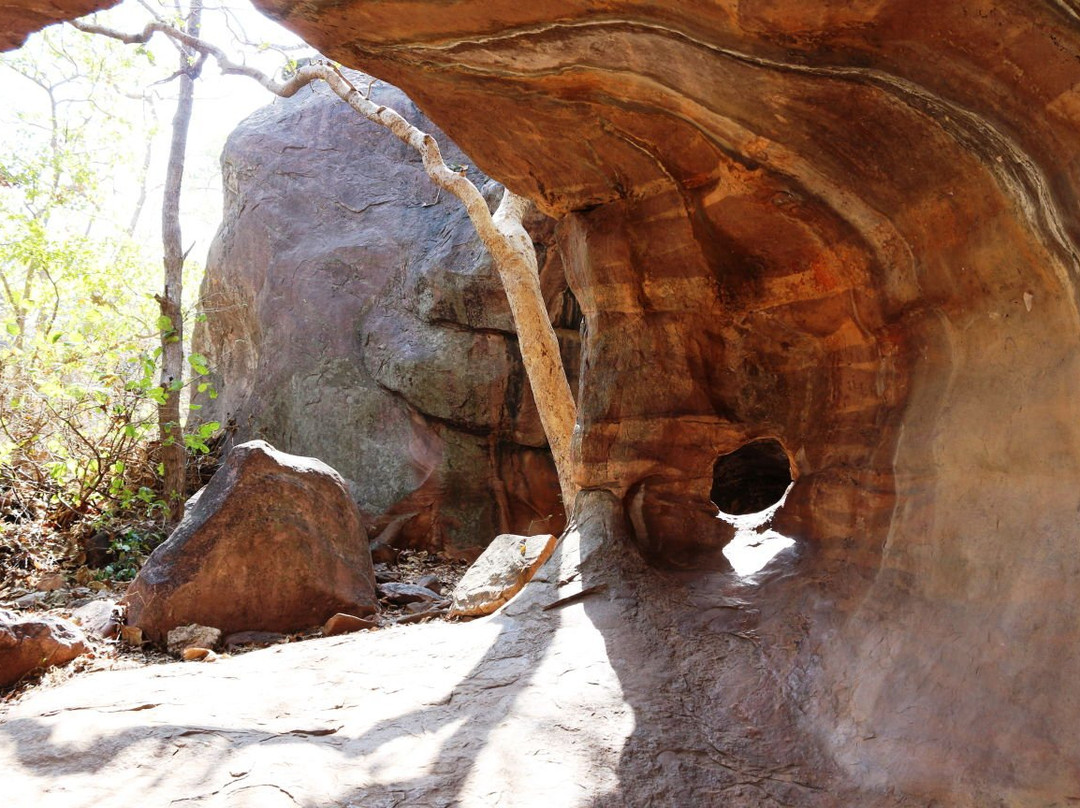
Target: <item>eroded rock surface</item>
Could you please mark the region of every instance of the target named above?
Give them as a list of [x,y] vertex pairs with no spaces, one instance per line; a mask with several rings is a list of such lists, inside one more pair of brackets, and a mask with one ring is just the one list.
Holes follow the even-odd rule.
[[335,613],[370,614],[377,610],[374,574],[360,515],[339,474],[319,460],[285,454],[259,440],[235,446],[209,484],[188,504],[183,521],[151,555],[123,597],[127,625],[138,627],[149,641],[162,642],[173,628],[196,623],[229,634],[246,631],[291,632],[319,626]]
[[[638,546],[657,564],[683,569],[691,582],[728,567],[719,550],[733,534],[710,500],[716,459],[758,438],[779,440],[796,481],[775,527],[797,540],[789,575],[747,595],[734,642],[760,645],[762,664],[686,692],[672,673],[671,709],[714,717],[717,758],[706,762],[673,749],[662,756],[670,767],[722,766],[725,756],[755,749],[765,770],[784,744],[814,748],[825,762],[815,785],[834,796],[855,785],[948,805],[1059,805],[1079,793],[1080,570],[1076,516],[1080,463],[1080,328],[1076,286],[1080,232],[1080,24],[1071,3],[1010,0],[995,2],[736,0],[711,4],[494,0],[484,4],[257,1],[325,52],[399,85],[491,175],[557,214],[560,251],[585,321],[576,475],[582,488],[606,491],[620,503]],[[628,778],[655,765],[648,748],[627,746],[619,768]],[[783,719],[761,730],[757,708],[765,704]],[[706,664],[689,646],[670,653]],[[743,795],[745,805],[771,804],[766,796]],[[643,705],[638,726],[660,718]],[[740,721],[727,709],[747,698]]]
[[19,0],[15,2],[8,0],[0,3],[0,52],[20,47],[29,35],[45,27],[64,20],[73,19],[116,5],[119,0]]
[[[320,85],[252,115],[230,138],[223,157],[226,197],[224,221],[211,251],[200,301],[208,319],[196,329],[195,347],[209,357],[218,398],[203,398],[197,418],[235,424],[235,442],[258,436],[290,452],[322,458],[346,478],[373,537],[397,546],[441,550],[472,558],[499,532],[560,530],[563,518],[554,471],[524,374],[503,289],[459,202],[434,188],[415,153],[381,128],[366,122]],[[552,223],[535,218],[547,296],[571,358],[577,354],[577,326],[556,252],[545,262]],[[373,96],[427,128],[432,126],[399,90],[377,83]],[[435,129],[448,162],[470,162]],[[472,168],[469,176],[480,185],[486,179]],[[365,89],[371,79],[356,78]]]

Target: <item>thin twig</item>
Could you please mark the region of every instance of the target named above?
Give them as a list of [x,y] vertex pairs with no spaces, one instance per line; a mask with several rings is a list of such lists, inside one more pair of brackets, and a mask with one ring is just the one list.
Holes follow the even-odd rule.
[[576,593],[559,599],[542,607],[542,611],[549,611],[567,605],[574,603],[589,596],[607,590],[607,583],[601,583],[596,585],[586,588]]

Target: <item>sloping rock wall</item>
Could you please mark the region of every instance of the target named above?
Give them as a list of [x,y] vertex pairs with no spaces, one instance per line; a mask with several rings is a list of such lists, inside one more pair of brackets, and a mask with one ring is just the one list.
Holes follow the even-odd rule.
[[[559,248],[586,319],[576,469],[579,484],[615,497],[637,544],[656,564],[684,569],[688,587],[728,572],[719,550],[731,536],[709,500],[715,459],[757,438],[776,438],[785,448],[795,482],[775,526],[798,541],[767,585],[746,590],[737,626],[747,664],[710,679],[710,652],[733,661],[731,645],[699,620],[686,641],[652,649],[671,656],[670,702],[714,725],[712,756],[667,753],[672,766],[721,768],[731,750],[758,750],[764,767],[780,744],[808,744],[823,756],[813,788],[839,795],[850,785],[947,805],[1058,805],[1080,794],[1080,636],[1080,552],[1077,541],[1080,427],[1077,290],[1080,169],[1080,12],[1068,2],[729,0],[712,4],[493,0],[484,4],[257,1],[324,52],[402,86],[486,171],[560,217]],[[622,752],[627,789],[654,752],[643,743]],[[695,603],[670,599],[642,605],[683,626],[678,610]],[[652,708],[644,703],[636,717],[643,734]],[[722,609],[702,589],[697,608]]]
[[118,0],[23,0],[15,2],[8,0],[0,3],[0,52],[20,47],[29,35],[49,25],[69,19],[74,19],[116,5]]
[[[502,287],[461,206],[429,183],[416,154],[382,129],[363,120],[320,85],[258,111],[231,135],[222,158],[226,194],[224,220],[211,250],[200,302],[207,319],[196,328],[193,347],[209,356],[217,398],[198,397],[197,419],[232,424],[232,443],[262,437],[285,451],[318,457],[341,472],[363,511],[371,538],[474,556],[498,533],[559,531],[563,519],[554,470],[528,389]],[[577,356],[577,324],[556,250],[548,251],[552,224],[538,216],[535,222],[546,291],[570,357]],[[377,83],[373,97],[427,127],[431,126],[400,91]],[[447,160],[466,165],[467,159],[443,136]],[[471,177],[482,185],[486,178],[470,167]]]

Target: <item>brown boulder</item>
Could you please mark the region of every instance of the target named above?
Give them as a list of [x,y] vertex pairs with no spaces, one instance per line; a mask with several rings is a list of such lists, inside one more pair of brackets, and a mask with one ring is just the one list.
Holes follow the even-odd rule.
[[128,625],[140,627],[148,640],[160,642],[173,627],[195,623],[214,626],[225,634],[253,630],[288,632],[319,625],[336,612],[369,614],[377,610],[372,565],[360,516],[339,475],[321,461],[284,454],[261,440],[235,446],[209,484],[189,504],[184,519],[165,543],[154,551],[123,597]]
[[10,686],[37,669],[62,665],[90,650],[81,631],[68,621],[48,615],[20,616],[16,613],[0,610],[0,687]]

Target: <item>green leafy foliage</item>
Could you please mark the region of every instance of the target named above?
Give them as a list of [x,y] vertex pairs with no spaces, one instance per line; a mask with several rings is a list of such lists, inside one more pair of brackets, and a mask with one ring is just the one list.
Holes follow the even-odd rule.
[[[0,75],[25,87],[27,103],[0,112],[6,135],[0,142],[0,488],[27,504],[26,512],[45,513],[59,527],[84,518],[101,519],[123,515],[161,521],[164,513],[155,449],[157,408],[167,397],[158,380],[161,337],[177,332],[170,318],[162,318],[152,292],[160,283],[160,258],[132,240],[131,178],[137,175],[136,156],[114,147],[135,132],[149,139],[156,119],[144,115],[144,101],[125,102],[126,88],[145,82],[138,69],[150,61],[150,55],[59,27],[34,37],[25,49],[0,57]],[[184,442],[194,452],[207,453],[212,432],[206,424]],[[196,374],[209,374],[206,357],[194,356],[190,363]]]
[[166,537],[164,533],[159,531],[148,532],[129,530],[110,541],[110,552],[116,558],[100,570],[100,577],[118,581],[129,581],[133,579],[149,555]]

